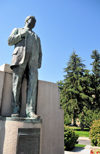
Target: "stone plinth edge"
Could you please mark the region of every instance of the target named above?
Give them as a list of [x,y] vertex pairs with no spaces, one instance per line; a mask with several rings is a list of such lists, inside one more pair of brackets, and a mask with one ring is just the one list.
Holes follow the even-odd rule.
[[[26,131],[30,132],[30,134],[28,133],[29,134],[24,134],[25,143],[24,140],[23,140],[22,144],[26,143],[28,138],[29,145],[30,143],[30,146],[33,141],[34,140],[34,143],[36,138],[37,141],[36,135],[34,139],[33,136],[37,132],[31,135],[31,134],[32,131],[37,130],[35,131],[39,130],[38,137],[39,141],[39,145],[40,153],[38,154],[41,154],[42,142],[42,125],[41,120],[39,121],[34,121],[34,119],[25,118],[23,117],[24,118],[20,117],[18,118],[12,117],[14,118],[10,117],[0,117],[0,154],[16,154],[17,151],[19,147],[18,145],[21,145],[18,143],[22,143],[20,141],[20,139],[24,139],[23,138],[23,134],[19,134],[19,130],[21,129],[24,130],[28,130]],[[27,146],[26,144],[25,146]]]
[[35,123],[33,124],[38,123],[42,123],[42,119],[38,119],[38,120],[30,118],[20,117],[4,117],[0,116],[0,120],[5,121],[17,121],[29,123]]
[[1,67],[0,65],[0,71],[7,72],[8,73],[12,73],[12,71],[10,67],[10,65],[5,63],[5,65],[4,63]]

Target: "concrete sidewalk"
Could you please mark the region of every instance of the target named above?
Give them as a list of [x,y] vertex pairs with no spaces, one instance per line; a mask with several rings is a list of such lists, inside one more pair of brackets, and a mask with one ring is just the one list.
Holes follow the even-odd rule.
[[95,147],[91,146],[91,143],[89,138],[87,137],[79,137],[78,140],[79,141],[78,144],[82,144],[87,145],[83,148],[79,147],[75,147],[72,151],[64,151],[64,154],[90,154],[91,149],[100,149],[100,147]]
[[78,140],[90,140],[89,137],[79,137]]
[[83,148],[79,147],[76,147],[71,151],[74,152],[76,153],[76,152],[80,154],[90,154],[91,148],[93,146],[88,145]]
[[89,145],[91,145],[91,142],[89,138],[87,137],[79,137],[78,140],[78,144]]
[[75,147],[72,151],[64,151],[64,154],[90,154],[91,149],[94,149],[92,150],[96,149],[100,149],[100,147],[96,147],[88,145],[87,145],[83,148],[79,147]]
[[71,151],[65,151],[64,154],[90,154],[90,150],[92,149],[88,148],[90,147],[86,148],[87,146],[85,148],[77,147],[76,147]]

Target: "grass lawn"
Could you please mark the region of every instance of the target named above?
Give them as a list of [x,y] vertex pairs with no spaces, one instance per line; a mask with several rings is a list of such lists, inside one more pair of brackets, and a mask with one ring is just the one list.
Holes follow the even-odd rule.
[[[81,131],[81,127],[71,126],[68,127],[75,130]],[[84,128],[84,131],[89,131],[89,128]]]
[[78,137],[89,137],[89,132],[83,131],[76,131],[74,132],[80,136]]
[[75,130],[75,133],[79,135],[79,137],[89,137],[89,129],[88,128],[84,128],[83,132],[80,127],[71,126],[70,128]]
[[87,145],[77,144],[76,144],[75,147],[81,147],[83,148]]

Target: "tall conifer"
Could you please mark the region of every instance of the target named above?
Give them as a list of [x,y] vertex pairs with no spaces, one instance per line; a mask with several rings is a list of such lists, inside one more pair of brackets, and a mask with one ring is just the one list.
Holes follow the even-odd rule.
[[94,111],[96,109],[100,109],[100,55],[98,51],[96,50],[92,51],[92,53],[91,57],[94,61],[91,63],[92,67],[92,75],[91,80],[92,78],[92,84],[91,85],[94,90],[93,93],[94,97],[94,101],[93,106],[94,104]]
[[[88,73],[86,69],[85,70],[85,65],[81,62],[83,62],[80,57],[73,52],[71,56],[70,57],[69,61],[66,68],[64,68],[64,72],[66,73],[64,77],[65,77],[63,86],[62,95],[62,105],[66,113],[67,112],[70,116],[71,114],[74,121],[74,125],[75,123],[75,118],[77,118],[79,114],[80,113],[84,110],[83,109],[84,106],[89,107],[89,102],[91,105],[91,96],[88,95],[89,90],[87,77]],[[87,87],[86,85],[87,83]]]

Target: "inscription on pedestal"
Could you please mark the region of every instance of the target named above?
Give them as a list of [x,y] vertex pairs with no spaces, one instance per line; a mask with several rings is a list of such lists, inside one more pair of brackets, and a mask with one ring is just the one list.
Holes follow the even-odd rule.
[[17,153],[15,154],[39,154],[40,148],[40,128],[27,128],[29,129],[23,128],[19,128],[18,131],[18,138],[17,149]]

